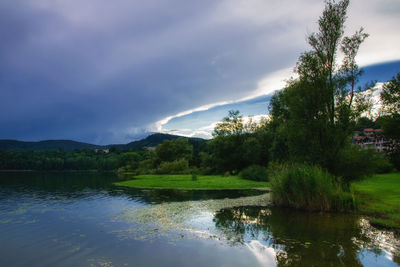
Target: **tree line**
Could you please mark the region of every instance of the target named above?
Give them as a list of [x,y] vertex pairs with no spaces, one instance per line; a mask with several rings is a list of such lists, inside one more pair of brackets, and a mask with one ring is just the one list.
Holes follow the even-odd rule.
[[[115,170],[124,165],[130,162],[129,153],[123,153],[118,151],[114,151],[109,153],[99,153],[94,150],[88,149],[83,150],[75,150],[71,152],[66,152],[62,150],[42,151],[28,151],[24,152],[6,151],[0,151],[0,169],[3,170],[105,170],[103,171]],[[142,153],[134,153],[140,156]]]

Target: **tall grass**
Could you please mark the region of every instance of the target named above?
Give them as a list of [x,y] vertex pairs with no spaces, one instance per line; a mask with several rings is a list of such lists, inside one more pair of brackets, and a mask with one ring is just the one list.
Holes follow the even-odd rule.
[[349,210],[357,208],[357,201],[350,189],[347,193],[343,190],[339,179],[337,179],[332,175],[319,167],[306,165],[278,165],[274,164],[275,170],[272,171],[270,179],[272,192],[272,201],[277,205],[313,211]]

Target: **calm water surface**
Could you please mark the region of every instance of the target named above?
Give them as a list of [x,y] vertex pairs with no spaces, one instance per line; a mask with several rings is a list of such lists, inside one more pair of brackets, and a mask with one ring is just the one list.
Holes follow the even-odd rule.
[[0,173],[0,266],[397,266],[400,262],[400,237],[392,232],[375,229],[364,218],[348,215],[295,212],[291,210],[273,208],[268,205],[269,194],[257,191],[200,191],[140,190],[119,188],[111,184],[119,179],[115,174],[84,173]]

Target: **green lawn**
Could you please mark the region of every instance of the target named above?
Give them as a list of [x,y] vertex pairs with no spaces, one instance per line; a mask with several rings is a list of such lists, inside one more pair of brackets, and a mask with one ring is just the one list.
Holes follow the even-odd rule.
[[132,180],[125,181],[116,183],[116,185],[123,186],[141,188],[168,189],[178,189],[195,190],[199,189],[204,190],[239,189],[247,189],[262,188],[264,189],[269,186],[269,182],[259,182],[248,180],[244,180],[237,176],[230,176],[226,177],[222,176],[210,176],[212,175],[203,176],[199,175],[197,180],[192,180],[192,175],[138,175]]
[[374,224],[392,228],[400,229],[400,172],[395,173],[375,175],[359,182],[353,184],[355,190],[361,201],[359,209],[361,213],[370,216],[371,222]]

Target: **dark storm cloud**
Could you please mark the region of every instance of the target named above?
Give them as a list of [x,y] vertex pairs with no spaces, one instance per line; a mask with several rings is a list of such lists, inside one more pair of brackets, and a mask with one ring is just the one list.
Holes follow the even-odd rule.
[[[0,119],[0,138],[31,140],[65,138],[98,143],[110,143],[125,142],[146,131],[156,130],[154,123],[166,117],[199,106],[220,101],[239,99],[252,93],[258,82],[268,73],[292,66],[298,55],[305,47],[306,25],[312,25],[324,4],[317,0],[307,0],[297,4],[292,1],[215,1],[157,0],[143,1],[121,0],[114,1],[98,0],[27,0],[6,0],[0,2],[0,88],[1,96]],[[307,6],[307,12],[296,12],[303,6]]]

